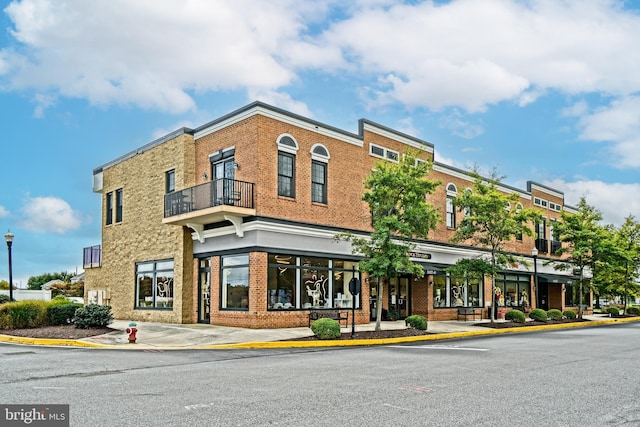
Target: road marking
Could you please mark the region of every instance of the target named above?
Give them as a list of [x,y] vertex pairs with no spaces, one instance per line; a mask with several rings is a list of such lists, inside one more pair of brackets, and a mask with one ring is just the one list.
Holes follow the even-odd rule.
[[410,346],[393,345],[389,346],[393,348],[412,349],[424,349],[445,350],[449,350],[472,351],[490,351],[486,348],[482,348],[460,347],[456,346],[434,345],[430,345]]
[[409,385],[405,386],[402,386],[398,388],[401,390],[410,391],[418,393],[430,393],[435,392],[435,389],[430,388],[428,387],[413,385]]

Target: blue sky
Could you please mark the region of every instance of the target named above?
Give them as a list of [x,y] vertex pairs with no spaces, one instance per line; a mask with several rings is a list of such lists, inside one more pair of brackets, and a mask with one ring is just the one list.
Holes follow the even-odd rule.
[[[434,143],[437,160],[464,169],[476,164],[487,170],[494,167],[505,177],[505,183],[524,189],[528,179],[564,191],[567,203],[576,205],[581,195],[603,212],[606,223],[620,224],[628,214],[640,215],[640,1],[522,0],[389,1],[209,0],[180,1],[130,0],[0,1],[0,104],[3,126],[0,178],[0,232],[13,231],[14,283],[25,285],[29,276],[56,271],[82,270],[82,248],[100,243],[100,196],[92,192],[92,169],[181,126],[196,127],[257,99],[339,128],[357,132],[357,120],[363,117]],[[8,279],[5,248],[0,259],[0,279]]]

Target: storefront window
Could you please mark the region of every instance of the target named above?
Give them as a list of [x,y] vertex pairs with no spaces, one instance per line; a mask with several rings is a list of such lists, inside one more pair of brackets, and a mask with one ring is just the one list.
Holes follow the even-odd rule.
[[496,291],[495,299],[498,305],[498,306],[513,307],[518,307],[525,308],[530,306],[530,275],[512,274],[507,274],[499,273],[495,275],[496,281],[495,285]]
[[469,307],[481,307],[483,283],[483,279],[476,277],[466,278],[452,276],[444,273],[433,276],[433,290],[434,308]]
[[[579,284],[566,284],[565,287],[565,306],[572,306],[576,307],[580,305],[579,296]],[[590,306],[590,292],[586,286],[583,286],[583,296],[582,303],[584,307]]]
[[[267,306],[269,310],[325,308],[352,308],[352,296],[349,292],[349,282],[353,276],[353,270],[357,263],[349,261],[312,257],[301,257],[277,254],[269,254],[269,260],[267,294]],[[356,308],[360,307],[359,296],[356,302]],[[360,278],[357,272],[356,277]]]
[[241,255],[235,255],[222,257],[221,304],[221,309],[236,309],[247,310],[249,307],[249,256],[245,254]]
[[173,308],[173,292],[174,274],[173,270],[174,266],[173,260],[165,260],[163,261],[154,261],[136,264],[136,308]]

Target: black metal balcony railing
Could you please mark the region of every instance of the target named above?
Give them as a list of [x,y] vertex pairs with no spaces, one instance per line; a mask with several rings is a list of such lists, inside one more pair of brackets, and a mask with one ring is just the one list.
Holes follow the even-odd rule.
[[101,257],[102,253],[101,249],[101,245],[94,245],[96,246],[86,247],[83,250],[83,267],[84,269],[88,268],[101,267]]
[[556,255],[556,253],[562,246],[561,242],[556,240],[551,240],[550,243],[551,247],[550,252],[552,255]]
[[212,207],[224,205],[253,209],[254,203],[254,184],[247,182],[224,178],[222,178],[192,187],[170,193],[165,195],[164,210],[164,217],[166,218]]
[[535,246],[538,251],[542,253],[548,253],[548,240],[544,239],[537,238],[535,241]]

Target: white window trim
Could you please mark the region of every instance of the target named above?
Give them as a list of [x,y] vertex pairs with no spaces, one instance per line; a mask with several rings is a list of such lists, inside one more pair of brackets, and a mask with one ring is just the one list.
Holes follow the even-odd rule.
[[[396,163],[400,163],[400,153],[394,150],[389,149],[379,145],[371,143],[369,143],[369,154],[370,156],[382,159]],[[374,147],[379,149],[383,151],[383,155],[379,155],[372,152]],[[397,159],[389,158],[389,153],[393,153]]]
[[[310,151],[312,159],[313,160],[328,163],[330,156],[329,150],[323,144],[317,143],[312,146]],[[327,152],[327,156],[321,155],[314,152],[314,151],[317,147],[321,147],[322,148]]]
[[[299,149],[299,145],[296,140],[292,135],[286,133],[282,133],[284,134],[279,135],[276,141],[276,142],[278,146],[278,150],[281,151],[296,155]],[[294,149],[293,147],[280,143],[281,139],[285,137],[288,137],[292,139],[296,146]]]

